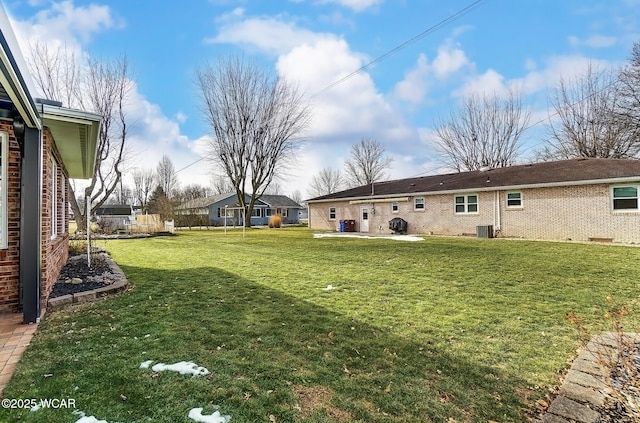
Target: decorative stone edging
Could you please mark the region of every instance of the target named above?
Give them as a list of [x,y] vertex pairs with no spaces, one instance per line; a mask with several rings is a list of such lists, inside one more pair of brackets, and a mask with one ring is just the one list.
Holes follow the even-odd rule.
[[617,350],[620,343],[615,333],[606,333],[593,337],[574,361],[563,382],[558,392],[558,396],[553,400],[542,417],[535,422],[540,423],[599,423],[601,416],[599,411],[613,392],[605,380],[607,370],[602,367],[603,358],[607,362]]
[[47,310],[53,310],[61,308],[70,304],[92,302],[117,293],[125,291],[129,286],[128,280],[122,271],[109,255],[105,255],[105,259],[115,279],[113,283],[100,288],[73,294],[69,294],[49,299],[47,303]]

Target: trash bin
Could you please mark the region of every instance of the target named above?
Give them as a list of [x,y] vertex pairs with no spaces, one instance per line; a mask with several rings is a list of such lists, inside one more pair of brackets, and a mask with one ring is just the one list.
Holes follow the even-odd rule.
[[356,221],[354,220],[345,220],[345,231],[348,232],[355,232],[355,227]]
[[339,223],[339,232],[346,232],[346,221],[344,220],[340,220]]

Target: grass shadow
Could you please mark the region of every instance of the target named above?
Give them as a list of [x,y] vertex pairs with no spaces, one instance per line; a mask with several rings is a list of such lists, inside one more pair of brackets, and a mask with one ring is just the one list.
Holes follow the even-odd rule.
[[[525,405],[517,390],[527,385],[494,368],[423,338],[403,337],[383,328],[367,324],[214,267],[167,270],[121,266],[134,286],[128,294],[100,303],[66,309],[47,316],[17,370],[16,376],[5,392],[5,397],[74,398],[78,409],[109,421],[187,422],[186,414],[191,407],[203,407],[210,412],[216,404],[236,422],[330,422],[339,421],[372,422],[450,422],[523,421]],[[147,360],[168,363],[190,360],[211,370],[210,376],[198,378],[140,369],[140,363]],[[68,410],[1,410],[0,419],[27,421],[77,421]]]

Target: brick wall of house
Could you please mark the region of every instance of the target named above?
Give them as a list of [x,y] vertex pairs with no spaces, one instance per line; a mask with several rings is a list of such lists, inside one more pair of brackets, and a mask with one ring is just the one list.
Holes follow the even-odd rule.
[[0,130],[9,133],[8,188],[8,248],[0,251],[0,312],[17,311],[19,300],[19,253],[20,231],[20,170],[21,158],[19,145],[14,136],[12,122],[0,120]]
[[[43,148],[44,152],[43,163],[42,231],[42,264],[41,297],[45,304],[54,284],[57,280],[61,269],[67,261],[68,255],[68,208],[65,171],[48,128],[43,129]],[[52,222],[52,197],[55,197],[58,218],[55,223]],[[52,180],[55,176],[57,183],[57,192],[52,192]],[[56,159],[57,165],[57,171],[54,176],[53,172],[52,157]],[[56,225],[57,235],[52,238],[52,224]]]
[[[478,225],[492,225],[501,229],[498,236],[533,239],[586,241],[592,238],[611,238],[615,242],[640,243],[640,212],[613,212],[612,207],[612,189],[610,184],[542,188],[522,190],[522,208],[506,208],[506,191],[478,192],[478,213],[468,214],[455,214],[454,194],[425,195],[425,210],[414,210],[414,197],[408,197],[408,201],[398,201],[398,213],[392,213],[390,202],[377,203],[351,204],[347,201],[320,203],[310,203],[309,208],[310,228],[316,230],[337,230],[341,219],[356,219],[356,230],[360,231],[360,211],[363,206],[369,208],[369,233],[390,233],[387,222],[394,217],[400,217],[408,221],[408,232],[415,234],[458,235],[475,234]],[[329,219],[329,207],[336,207],[336,220]]]

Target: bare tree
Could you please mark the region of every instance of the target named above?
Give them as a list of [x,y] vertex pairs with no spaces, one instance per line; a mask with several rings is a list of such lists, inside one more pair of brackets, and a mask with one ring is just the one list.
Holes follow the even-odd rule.
[[121,177],[127,136],[128,125],[124,109],[132,85],[126,57],[110,62],[88,58],[85,63],[79,64],[73,54],[65,47],[50,51],[46,44],[33,44],[28,55],[35,81],[48,99],[62,101],[65,106],[88,111],[101,115],[103,119],[98,136],[97,156],[94,174],[83,192],[85,200],[79,203],[72,183],[68,184],[70,204],[79,228],[87,227],[86,207],[81,207],[82,203],[91,205],[90,214],[101,206],[111,195],[117,187]]
[[619,113],[623,119],[628,119],[631,125],[637,129],[640,125],[640,42],[635,42],[632,48],[631,55],[628,63],[620,71],[619,85],[621,98],[620,104]]
[[190,184],[181,189],[180,189],[175,198],[180,202],[184,202],[201,198],[205,198],[210,195],[210,189],[201,185],[197,184]]
[[82,93],[79,91],[83,86],[81,64],[77,59],[74,51],[68,48],[66,44],[55,49],[51,49],[46,43],[35,41],[29,45],[29,50],[26,58],[32,77],[47,99],[59,101],[68,107],[80,109]]
[[438,144],[446,164],[459,172],[475,170],[488,166],[493,168],[509,166],[513,164],[517,158],[520,139],[528,124],[530,117],[530,112],[523,110],[520,92],[511,89],[505,97],[501,97],[496,94],[482,94],[474,93],[463,99],[461,107],[457,110],[451,111],[448,119],[439,121],[435,125]]
[[233,185],[226,176],[215,176],[212,181],[212,185],[213,195],[217,195],[229,193],[236,191]]
[[[370,184],[387,178],[385,172],[391,165],[392,159],[384,156],[385,150],[383,144],[378,141],[371,139],[361,139],[359,143],[355,144],[351,147],[350,156],[345,162],[345,171],[346,175],[345,182],[351,187]],[[340,184],[337,186],[326,185],[326,179],[324,188],[337,189]],[[331,176],[325,173],[324,177]],[[334,183],[336,175],[333,175]]]
[[110,198],[106,203],[117,204],[124,204],[122,205],[132,204],[134,200],[133,190],[129,186],[122,184],[122,181],[120,181],[119,189],[116,189]]
[[317,174],[312,177],[309,189],[309,195],[312,197],[318,197],[331,194],[340,190],[344,184],[344,179],[340,169],[324,168]]
[[[230,57],[220,61],[215,65],[208,65],[198,70],[196,82],[201,99],[201,109],[212,130],[213,136],[208,146],[209,157],[213,165],[224,173],[233,186],[240,206],[247,209],[247,215],[251,215],[255,203],[278,175],[282,174],[295,157],[301,143],[300,136],[309,124],[310,109],[296,89],[283,80],[273,76],[263,69],[238,58]],[[250,192],[250,202],[246,203],[245,196]],[[250,218],[244,224],[250,227]]]
[[282,195],[283,193],[283,189],[279,182],[273,182],[264,190],[264,194],[275,195]]
[[147,206],[150,195],[155,186],[155,172],[150,169],[137,169],[133,171],[134,192],[134,196],[143,211],[147,211]]
[[301,204],[303,201],[302,193],[298,190],[296,189],[291,193],[289,197],[295,202],[299,204]]
[[157,166],[156,171],[156,179],[157,183],[162,189],[164,193],[168,198],[172,198],[178,188],[178,180],[174,165],[171,160],[167,155],[164,154]]
[[638,140],[640,129],[630,116],[625,112],[622,93],[620,88],[618,74],[611,69],[603,70],[597,69],[590,65],[583,74],[571,79],[562,79],[554,91],[552,102],[556,117],[551,119],[549,126],[550,139],[544,149],[539,155],[543,159],[564,159],[584,157],[615,158],[623,158],[636,157],[640,151]]

